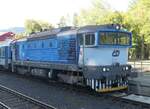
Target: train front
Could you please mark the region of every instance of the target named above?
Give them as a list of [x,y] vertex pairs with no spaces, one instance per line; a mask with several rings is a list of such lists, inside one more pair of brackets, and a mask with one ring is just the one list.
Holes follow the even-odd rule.
[[83,72],[85,79],[86,85],[99,92],[108,92],[113,91],[126,89],[128,86],[128,77],[131,71],[131,66],[127,64],[128,60],[128,50],[131,46],[132,40],[131,33],[123,30],[121,30],[119,25],[102,25],[104,26],[87,27],[80,29],[82,30],[80,34],[79,35],[80,48],[79,57],[79,65],[83,67]]

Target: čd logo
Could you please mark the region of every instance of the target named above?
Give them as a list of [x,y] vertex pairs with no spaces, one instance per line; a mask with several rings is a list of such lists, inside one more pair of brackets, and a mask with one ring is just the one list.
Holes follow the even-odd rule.
[[114,50],[112,53],[113,58],[114,57],[118,57],[120,54],[120,50]]

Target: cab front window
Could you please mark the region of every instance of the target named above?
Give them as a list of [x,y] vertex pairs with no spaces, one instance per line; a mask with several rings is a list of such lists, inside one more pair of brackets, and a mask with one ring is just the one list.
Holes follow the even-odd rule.
[[117,32],[100,32],[99,37],[99,44],[102,45],[130,45],[130,34],[129,33]]

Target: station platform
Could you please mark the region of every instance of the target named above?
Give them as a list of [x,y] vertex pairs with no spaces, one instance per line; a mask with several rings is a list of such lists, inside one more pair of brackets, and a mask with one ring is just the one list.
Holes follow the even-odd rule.
[[144,103],[149,104],[150,104],[150,97],[138,95],[132,94],[130,94],[130,95],[122,97],[122,98],[135,101]]
[[145,72],[147,73],[140,73],[139,72],[138,77],[130,78],[129,81],[129,93],[132,93],[140,95],[150,96],[150,72]]

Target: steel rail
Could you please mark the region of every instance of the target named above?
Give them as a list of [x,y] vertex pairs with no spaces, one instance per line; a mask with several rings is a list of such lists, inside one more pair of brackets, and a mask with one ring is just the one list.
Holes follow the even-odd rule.
[[[23,100],[23,103],[19,105],[17,106],[21,106],[22,105],[24,108],[24,102],[26,102],[26,106],[28,105],[32,105],[33,107],[33,105],[38,109],[56,109],[55,107],[40,101],[25,95],[16,91],[1,85],[0,86],[0,106],[5,107],[1,109],[10,109],[13,107],[9,106],[10,102],[12,105],[14,101],[14,99],[16,99],[20,102],[19,100]],[[4,97],[1,97],[1,92],[2,94]],[[10,97],[8,96],[11,95]],[[16,105],[15,103],[14,105]],[[14,107],[13,109],[15,109]]]

